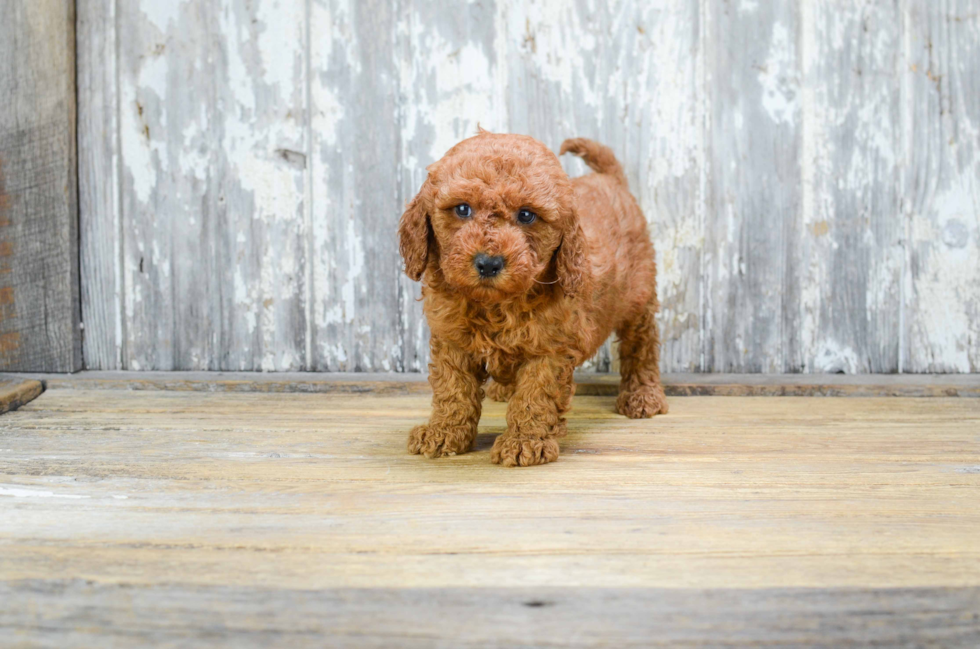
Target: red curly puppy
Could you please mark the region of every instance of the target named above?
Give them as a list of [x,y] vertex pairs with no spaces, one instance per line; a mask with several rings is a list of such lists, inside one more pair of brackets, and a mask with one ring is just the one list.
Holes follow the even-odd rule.
[[508,400],[507,431],[495,440],[491,461],[508,466],[527,466],[556,461],[574,388],[573,369],[592,356],[614,330],[620,339],[622,381],[616,409],[630,418],[651,417],[668,409],[660,378],[654,253],[643,214],[628,189],[624,172],[609,148],[587,139],[567,139],[560,151],[578,154],[596,173],[570,180],[549,148],[531,137],[482,131],[456,145],[441,160],[428,167],[428,177],[400,220],[399,238],[408,277],[423,281],[424,308],[431,331],[430,383],[434,392],[430,423],[415,427],[409,435],[408,451],[431,458],[468,452],[476,439],[486,381],[492,376],[491,397]]

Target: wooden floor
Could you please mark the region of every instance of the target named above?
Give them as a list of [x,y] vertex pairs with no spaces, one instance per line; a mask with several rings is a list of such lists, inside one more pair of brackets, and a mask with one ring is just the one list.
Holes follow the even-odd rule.
[[961,398],[674,397],[669,416],[634,422],[613,414],[613,397],[577,396],[560,462],[542,467],[509,470],[489,463],[491,441],[504,429],[503,404],[487,404],[475,453],[433,461],[405,453],[406,432],[427,416],[429,395],[257,393],[50,389],[32,402],[0,417],[0,645],[5,646],[404,646],[600,646],[775,645],[980,646],[980,399]]

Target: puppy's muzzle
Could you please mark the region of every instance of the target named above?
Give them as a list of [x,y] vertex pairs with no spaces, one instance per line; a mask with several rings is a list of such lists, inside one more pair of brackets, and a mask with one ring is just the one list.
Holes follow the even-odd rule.
[[490,256],[484,253],[479,253],[473,257],[473,263],[481,279],[489,279],[498,275],[504,267],[504,259],[500,256]]

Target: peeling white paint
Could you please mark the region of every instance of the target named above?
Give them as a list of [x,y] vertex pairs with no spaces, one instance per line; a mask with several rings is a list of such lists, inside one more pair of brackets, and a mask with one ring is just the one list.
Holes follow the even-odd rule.
[[180,15],[187,10],[185,2],[178,0],[162,0],[164,1],[142,2],[140,5],[140,10],[154,26],[162,32],[166,32],[171,25],[179,22]]
[[542,81],[554,83],[568,94],[574,92],[574,100],[596,110],[598,120],[603,118],[601,96],[617,86],[616,82],[607,80],[600,89],[587,77],[585,61],[596,49],[597,41],[590,25],[582,22],[580,14],[569,4],[560,0],[545,0],[541,2],[509,4],[507,30],[511,40],[510,48],[527,58]]
[[337,93],[330,88],[318,83],[314,83],[312,93],[312,99],[315,109],[313,116],[312,129],[321,136],[321,141],[324,146],[334,146],[337,142],[337,131],[346,115],[345,111],[338,98]]
[[913,371],[940,372],[980,372],[980,150],[980,87],[980,28],[975,21],[958,15],[954,21],[952,11],[944,5],[935,7],[934,12],[951,12],[937,17],[926,11],[907,11],[902,82],[904,98],[916,108],[904,121],[905,203],[908,228],[908,265],[906,288],[908,343],[908,365]]
[[441,158],[456,142],[476,134],[478,124],[490,131],[506,131],[503,109],[504,90],[496,86],[494,63],[480,45],[472,43],[459,44],[445,39],[438,30],[427,29],[423,15],[415,12],[401,27],[427,56],[402,59],[399,63],[399,85],[412,99],[405,104],[401,141],[411,143],[423,127],[434,135],[428,148],[420,158],[416,146],[409,149],[407,163],[423,167]]
[[678,256],[692,250],[700,250],[704,244],[704,237],[695,219],[682,219],[664,226],[656,222],[652,229],[654,233],[653,238],[657,245],[658,272],[657,277],[658,295],[662,303],[670,304],[676,301],[679,292],[687,289],[689,278],[686,273],[686,267],[680,261]]
[[816,350],[813,360],[813,371],[824,373],[837,373],[854,374],[859,372],[859,363],[857,355],[853,349],[839,344],[831,340],[826,340]]
[[[863,67],[873,60],[884,69],[895,69],[900,45],[895,8],[869,5],[850,13],[816,3],[803,3],[802,14],[801,54],[803,74],[801,93],[802,133],[801,161],[802,221],[800,235],[800,362],[805,371],[897,371],[901,312],[902,232],[894,190],[899,176],[899,134],[896,113],[898,98],[891,78],[883,74],[866,74]],[[866,36],[866,23],[878,25],[873,36]],[[844,70],[840,60],[850,61]]]
[[136,93],[132,89],[128,92],[124,92],[123,107],[121,111],[122,147],[122,154],[127,170],[131,175],[133,189],[138,200],[144,204],[148,202],[156,186],[157,180],[152,143],[144,135],[146,126],[142,121],[139,115],[139,105]]
[[788,30],[783,24],[777,22],[773,25],[770,44],[770,53],[758,75],[758,79],[763,91],[762,98],[762,105],[774,123],[794,126],[799,108],[799,74],[796,62],[796,50]]
[[[920,254],[920,272],[913,287],[916,310],[914,334],[928,346],[924,349],[913,350],[913,357],[929,371],[977,372],[980,354],[980,247],[977,243],[979,228],[977,217],[980,212],[980,164],[974,172],[960,175],[934,197],[929,214],[913,213],[911,247]],[[950,238],[946,235],[951,224],[963,233]],[[966,223],[973,223],[972,234]]]

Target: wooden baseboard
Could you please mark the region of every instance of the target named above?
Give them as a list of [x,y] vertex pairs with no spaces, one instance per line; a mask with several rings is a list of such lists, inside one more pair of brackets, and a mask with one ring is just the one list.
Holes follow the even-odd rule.
[[[16,376],[42,382],[46,389],[103,389],[281,393],[411,394],[424,393],[430,390],[424,374],[200,372],[113,372],[87,371],[74,374],[33,374]],[[980,397],[980,374],[938,375],[830,375],[808,374],[769,375],[757,374],[667,374],[663,379],[668,396],[743,396]],[[618,390],[618,374],[576,374],[578,396],[615,396]]]

